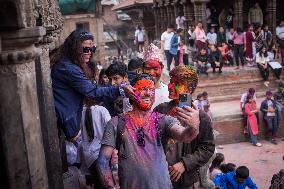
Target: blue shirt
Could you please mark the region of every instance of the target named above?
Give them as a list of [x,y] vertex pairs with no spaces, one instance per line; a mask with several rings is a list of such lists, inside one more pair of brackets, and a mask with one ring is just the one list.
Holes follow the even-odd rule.
[[73,63],[67,58],[62,58],[59,62],[52,67],[51,74],[53,91],[55,107],[57,119],[58,124],[63,130],[65,134],[68,139],[75,137],[78,133],[80,129],[80,124],[82,113],[83,105],[83,101],[85,97],[93,98],[97,100],[101,101],[106,97],[109,101],[116,99],[119,95],[119,91],[117,87],[99,87],[88,79],[86,77],[81,68],[77,65]]
[[178,35],[175,33],[172,38],[170,44],[171,44],[170,51],[169,52],[173,55],[177,55],[177,53],[179,49],[178,50],[179,44],[178,39]]
[[215,185],[221,187],[221,189],[245,189],[247,187],[251,189],[258,189],[258,188],[255,183],[254,183],[250,177],[242,183],[237,183],[236,179],[235,178],[236,173],[234,172],[229,172],[231,173],[217,175],[214,180]]

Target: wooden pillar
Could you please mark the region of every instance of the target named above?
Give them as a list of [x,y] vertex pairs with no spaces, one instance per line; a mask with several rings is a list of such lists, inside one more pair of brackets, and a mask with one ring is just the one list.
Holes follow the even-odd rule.
[[269,27],[274,34],[276,26],[277,25],[276,20],[276,0],[267,0],[267,6],[266,10],[267,14],[266,20],[267,18],[266,22],[269,26]]
[[166,29],[168,24],[167,20],[167,16],[166,9],[163,5],[161,8],[160,6],[161,16],[161,27],[163,33]]
[[157,7],[152,8],[154,9],[154,13],[155,25],[155,35],[158,40],[159,32],[159,27],[160,23],[159,16],[159,12]]
[[[244,29],[243,26],[244,28],[243,21],[243,0],[235,0],[234,3],[233,8],[234,6],[234,15],[233,20],[234,18],[233,22],[234,28],[241,27],[243,29]],[[269,1],[271,0],[267,0]]]

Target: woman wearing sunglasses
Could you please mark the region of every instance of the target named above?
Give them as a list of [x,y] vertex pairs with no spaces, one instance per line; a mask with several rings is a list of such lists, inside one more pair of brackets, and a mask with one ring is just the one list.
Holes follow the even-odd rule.
[[[96,48],[94,44],[94,38],[91,33],[84,31],[74,30],[67,38],[59,50],[57,57],[52,62],[51,74],[54,99],[56,113],[58,126],[62,129],[68,141],[69,140],[76,140],[79,135],[81,117],[83,106],[83,99],[86,97],[99,101],[110,100],[115,100],[120,94],[119,87],[99,87],[86,77],[85,70],[87,65],[90,61],[92,55]],[[132,94],[132,88],[128,86],[123,86],[124,92],[128,94]]]

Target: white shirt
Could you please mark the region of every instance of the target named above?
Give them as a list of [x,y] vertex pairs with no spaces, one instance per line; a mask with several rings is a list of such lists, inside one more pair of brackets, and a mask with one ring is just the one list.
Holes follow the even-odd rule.
[[214,45],[217,43],[217,34],[215,33],[208,32],[207,36],[208,42],[209,44]]
[[172,38],[174,34],[173,32],[168,33],[166,30],[161,36],[161,41],[164,41],[164,50],[170,50],[171,44],[171,42],[170,44]]
[[152,107],[152,110],[157,106],[162,103],[167,102],[168,102],[172,99],[169,99],[169,95],[168,86],[161,82],[161,86],[160,87],[155,89],[155,101]]
[[[243,109],[246,102],[248,94],[248,92],[244,92],[246,93],[243,93],[241,97],[241,101],[240,102],[242,103],[242,107]],[[256,103],[256,95],[254,92],[253,99]]]
[[256,63],[263,64],[270,62],[269,61],[269,56],[265,57],[263,56],[265,55],[261,56],[260,55],[259,51],[256,55]]
[[283,39],[284,37],[284,27],[282,27],[278,26],[277,28],[276,26],[276,34],[279,38]]
[[189,39],[195,39],[195,36],[194,31],[193,33],[190,29],[189,31],[188,29]]
[[228,44],[229,40],[233,40],[234,33],[233,35],[231,32],[227,32],[226,35],[226,40]]
[[82,115],[81,125],[82,127],[82,159],[81,157],[83,169],[84,171],[84,168],[88,169],[98,157],[101,146],[101,142],[107,122],[111,119],[111,117],[107,109],[102,106],[94,105],[96,106],[91,106],[91,110],[93,122],[94,135],[94,139],[90,142],[89,139],[86,129],[85,124],[85,119],[86,107],[83,108]]
[[138,28],[135,32],[135,37],[137,37],[138,42],[144,42],[144,31],[142,30],[138,30]]
[[184,21],[186,20],[184,16],[180,16],[182,17],[178,16],[176,19],[176,21],[177,29],[181,28],[184,29]]

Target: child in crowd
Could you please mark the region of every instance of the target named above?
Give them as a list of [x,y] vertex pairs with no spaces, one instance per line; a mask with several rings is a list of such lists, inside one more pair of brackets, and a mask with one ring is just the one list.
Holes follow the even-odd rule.
[[213,69],[213,73],[217,72],[216,71],[216,67],[217,68],[219,69],[219,73],[222,73],[223,61],[223,59],[219,50],[214,44],[213,46],[211,46],[210,60],[211,66]]
[[203,108],[202,103],[202,99],[203,95],[202,94],[198,94],[196,99],[194,100],[193,104],[200,110],[204,109]]
[[253,100],[253,96],[252,95],[248,95],[247,97],[247,101],[245,105],[245,111],[247,115],[247,123],[246,127],[251,139],[252,144],[258,147],[260,147],[263,145],[257,141],[258,127],[258,123],[256,114],[258,111],[256,106],[256,102]]
[[211,180],[215,180],[214,179],[217,175],[222,174],[222,171],[220,169],[221,164],[225,162],[225,158],[223,154],[221,153],[216,153],[216,156],[214,160],[213,160],[211,165],[209,169],[209,175]]
[[210,32],[207,33],[207,37],[208,45],[209,47],[213,45],[217,45],[217,34],[215,32],[215,28],[213,27],[211,27]]
[[98,157],[101,146],[101,142],[105,128],[106,128],[107,123],[111,118],[111,117],[107,109],[103,107],[98,105],[95,101],[90,99],[85,99],[85,105],[82,112],[81,129],[82,134],[81,153],[81,160],[82,164],[81,169],[82,174],[86,175],[91,174],[93,179],[93,181],[96,187],[102,187],[100,180],[98,179],[98,175],[95,166],[95,162]]
[[208,57],[207,52],[205,48],[202,48],[200,51],[199,55],[196,58],[197,63],[197,67],[198,73],[204,74],[208,75],[207,71],[208,67],[207,68],[208,61]]
[[215,177],[214,181],[215,185],[221,188],[222,189],[244,189],[247,187],[250,189],[259,189],[249,176],[249,170],[248,168],[244,166],[241,166],[237,168],[236,171],[227,173],[225,174],[220,174]]
[[221,46],[220,48],[219,46],[219,49],[221,53],[224,63],[230,66],[233,66],[233,61],[232,50],[230,49],[228,44],[224,42],[223,42]]
[[143,60],[138,58],[134,58],[136,59],[131,59],[128,64],[128,79],[130,83],[137,75],[139,75],[143,73]]
[[222,173],[226,174],[227,173],[232,172],[236,170],[236,165],[232,163],[228,163],[226,164],[221,164],[220,169],[222,172]]
[[[107,76],[110,78],[112,86],[119,86],[124,83],[128,83],[128,74],[127,67],[124,63],[118,62],[112,64],[107,68],[106,72]],[[112,104],[108,104],[106,105],[111,115],[111,116],[115,116],[121,113],[124,113],[132,110],[132,107],[130,103],[129,104],[129,99],[125,97],[120,97]]]
[[98,84],[101,86],[105,87],[110,85],[110,82],[108,77],[105,72],[105,69],[101,69],[100,73],[99,74],[99,80]]
[[205,105],[206,106],[210,107],[210,103],[208,98],[208,94],[205,90],[202,94],[202,109]]

